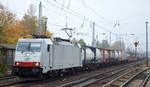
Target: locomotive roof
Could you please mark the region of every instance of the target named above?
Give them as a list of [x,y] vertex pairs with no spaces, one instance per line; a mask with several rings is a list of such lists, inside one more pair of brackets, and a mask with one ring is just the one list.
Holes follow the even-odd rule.
[[29,39],[31,38],[26,38],[24,39],[19,39],[18,42],[42,42],[43,41],[47,43],[58,45],[71,46],[77,46],[77,45],[67,41],[51,41],[51,39],[45,38],[35,38]]
[[19,39],[18,42],[44,42],[49,44],[53,44],[54,43],[50,40],[52,39],[46,38],[27,38],[23,39]]
[[24,39],[19,39],[18,42],[42,42],[44,40],[49,40],[51,39],[47,39],[35,38],[29,39],[31,38],[26,38]]

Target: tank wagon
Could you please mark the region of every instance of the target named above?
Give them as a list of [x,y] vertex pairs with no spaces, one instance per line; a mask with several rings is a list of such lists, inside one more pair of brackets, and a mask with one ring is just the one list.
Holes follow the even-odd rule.
[[125,55],[124,55],[125,53],[120,52],[122,51],[108,49],[106,48],[99,48],[87,46],[83,46],[85,47],[82,47],[82,55],[83,65],[90,67],[94,67],[90,65],[92,64],[95,65],[97,65],[95,64],[100,65],[97,67],[104,66],[120,63],[125,62],[127,61]]
[[14,62],[12,73],[13,75],[22,76],[37,76],[42,77],[46,75],[57,75],[64,72],[68,72],[72,71],[89,69],[89,68],[93,69],[94,68],[98,68],[102,66],[106,66],[114,64],[119,64],[123,62],[132,61],[136,61],[133,54],[128,54],[124,51],[114,50],[103,48],[99,48],[87,46],[83,46],[81,47],[80,45],[73,43],[68,40],[57,38],[53,42],[51,39],[47,38],[34,38],[30,39],[24,38],[26,39],[19,39],[17,44]]

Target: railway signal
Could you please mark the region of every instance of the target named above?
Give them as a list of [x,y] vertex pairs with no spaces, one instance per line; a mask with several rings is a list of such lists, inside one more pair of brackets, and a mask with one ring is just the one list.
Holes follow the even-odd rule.
[[137,59],[137,47],[139,44],[139,40],[138,42],[134,42],[135,50],[135,56]]
[[138,42],[134,42],[135,47],[137,47],[139,44],[139,40]]

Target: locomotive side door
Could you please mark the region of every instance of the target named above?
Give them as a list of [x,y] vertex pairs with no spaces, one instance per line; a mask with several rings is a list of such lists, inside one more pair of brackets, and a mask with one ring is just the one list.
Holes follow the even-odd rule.
[[53,59],[53,47],[54,46],[50,45],[49,58],[49,66],[51,70],[53,63],[52,57]]
[[49,61],[48,59],[49,63],[49,67],[51,70],[52,66],[52,50],[53,52],[52,47],[53,49],[52,45],[48,44],[47,46],[48,56]]

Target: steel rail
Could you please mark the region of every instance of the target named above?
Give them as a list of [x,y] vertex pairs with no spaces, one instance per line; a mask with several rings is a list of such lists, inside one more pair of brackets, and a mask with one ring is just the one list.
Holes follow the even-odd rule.
[[[128,68],[128,67],[125,68],[118,71],[114,73],[113,73],[110,72],[113,72],[120,68],[121,68],[125,67],[124,66],[120,67],[116,69],[112,70],[102,73],[86,78],[82,78],[84,79],[74,81],[64,84],[58,87],[69,87],[83,83],[88,81],[89,80],[90,80],[102,75],[103,76],[104,76],[104,77],[100,78],[100,80],[103,79],[108,78],[106,77],[112,76],[122,71],[123,71]],[[107,74],[105,73],[111,73],[111,74],[112,75],[107,75],[105,76],[103,75]],[[97,80],[93,81],[95,82],[99,80],[98,78]],[[130,67],[132,66],[128,66]]]
[[92,84],[97,82],[101,80],[104,80],[118,74],[128,69],[129,68],[124,68],[126,69],[122,69],[112,74],[104,76],[104,77],[97,79],[94,81],[83,86],[84,87],[90,86]]
[[102,86],[102,87],[106,87],[110,85],[116,81],[117,80],[128,74],[129,74],[137,69],[133,69],[135,70],[132,70],[128,72],[127,72],[120,76],[109,82]]
[[150,72],[142,83],[140,87],[145,87],[145,86],[147,83],[150,77]]
[[33,83],[31,82],[41,81],[39,79],[37,80],[32,80],[26,79],[28,80],[19,80],[8,82],[9,83],[0,84],[0,87],[10,86],[15,87],[15,85],[23,85],[27,83]]
[[150,68],[148,68],[134,75],[130,78],[123,84],[119,87],[125,87],[134,79],[139,75],[144,72],[150,69]]
[[15,76],[8,76],[4,77],[1,77],[0,80],[11,79],[18,78]]
[[12,76],[11,74],[0,74],[0,78]]

